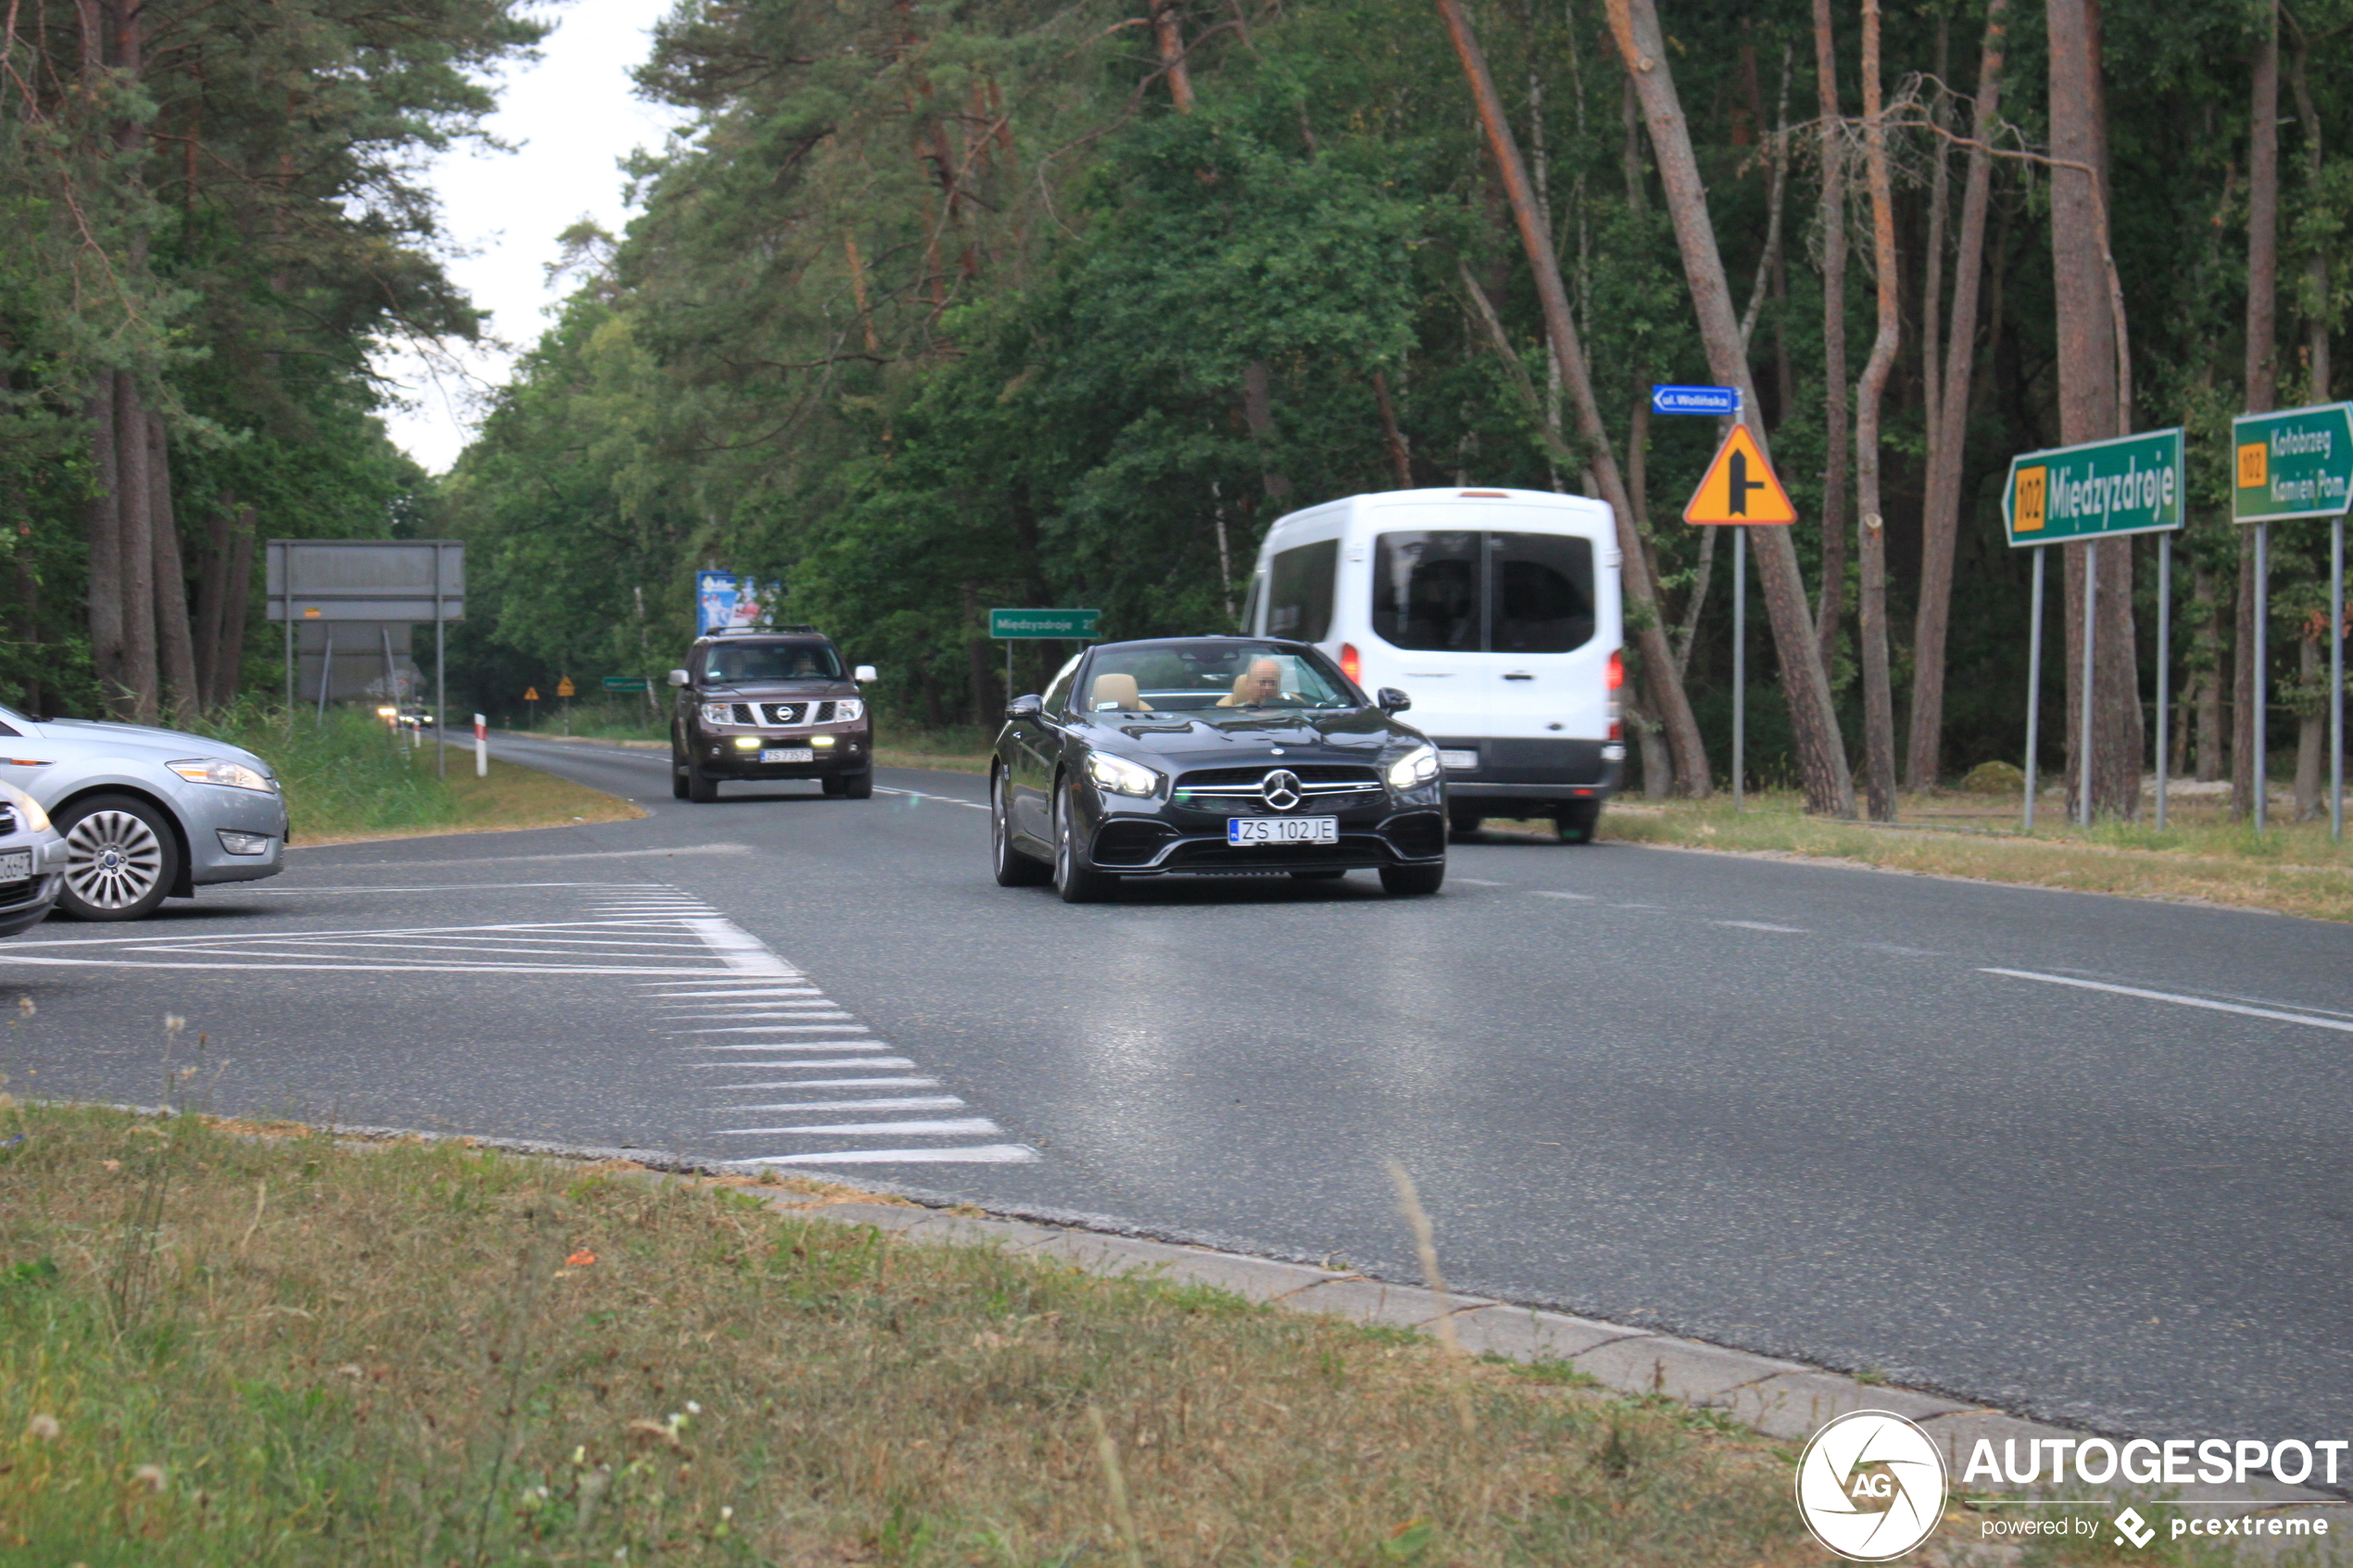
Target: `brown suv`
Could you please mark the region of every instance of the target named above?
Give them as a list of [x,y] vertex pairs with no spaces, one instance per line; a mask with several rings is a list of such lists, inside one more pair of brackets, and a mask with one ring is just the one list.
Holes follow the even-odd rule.
[[817,780],[826,795],[863,800],[872,795],[873,726],[858,684],[876,679],[872,666],[847,672],[836,645],[811,626],[715,633],[695,642],[685,668],[672,671],[667,681],[677,692],[672,729],[673,797],[698,802],[714,801],[720,781]]

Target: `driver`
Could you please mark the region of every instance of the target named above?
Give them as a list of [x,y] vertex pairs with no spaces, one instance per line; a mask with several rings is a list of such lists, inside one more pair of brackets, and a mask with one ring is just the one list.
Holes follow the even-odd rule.
[[1219,700],[1219,707],[1252,707],[1267,705],[1277,700],[1281,694],[1282,673],[1278,663],[1275,659],[1263,657],[1253,660],[1242,674],[1237,677],[1231,693]]

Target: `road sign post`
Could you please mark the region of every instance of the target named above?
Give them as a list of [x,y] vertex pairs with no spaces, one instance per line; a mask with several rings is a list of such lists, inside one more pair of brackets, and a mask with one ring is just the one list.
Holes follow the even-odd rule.
[[[2042,546],[2077,542],[2086,546],[2078,783],[2080,821],[2087,827],[2092,820],[2093,712],[2092,677],[2095,671],[2097,542],[2147,532],[2169,534],[2181,527],[2185,487],[2183,473],[2183,433],[2179,427],[2014,457],[2002,496],[2002,510],[2010,546],[2037,548],[2035,607],[2031,633],[2025,826],[2032,825],[2040,669]],[[2159,711],[2159,748],[2164,745],[2164,719]]]
[[2353,403],[2336,403],[2242,417],[2233,420],[2234,470],[2233,521],[2256,528],[2254,759],[2254,822],[2259,834],[2266,826],[2268,785],[2266,707],[2269,690],[2267,647],[2269,525],[2273,521],[2320,518],[2332,519],[2331,623],[2331,834],[2334,842],[2343,839],[2343,538],[2345,516],[2353,503]]
[[475,770],[477,778],[487,777],[487,726],[485,715],[476,713],[472,715]]
[[[1733,423],[1683,513],[1687,524],[1733,527],[1733,692],[1731,786],[1734,811],[1742,809],[1744,783],[1745,657],[1745,534],[1747,526],[1793,524],[1797,512],[1745,422]],[[1655,390],[1682,392],[1718,390],[1685,388]],[[1731,411],[1737,414],[1740,404],[1736,395]]]

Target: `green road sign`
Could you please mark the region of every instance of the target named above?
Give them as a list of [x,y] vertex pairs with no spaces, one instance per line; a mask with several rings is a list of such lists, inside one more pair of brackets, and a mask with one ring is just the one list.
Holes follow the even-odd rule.
[[2233,521],[2245,523],[2345,514],[2353,499],[2353,404],[2336,403],[2268,414],[2242,416],[2233,420],[2234,470]]
[[1096,626],[1101,611],[1097,609],[1045,609],[991,608],[988,635],[998,639],[1093,639],[1097,634]]
[[2029,546],[2142,533],[2179,530],[2183,519],[2183,431],[2175,428],[2014,457],[2001,502],[2011,546]]
[[617,676],[607,676],[602,678],[602,688],[609,692],[643,692],[650,689],[650,682],[648,677]]

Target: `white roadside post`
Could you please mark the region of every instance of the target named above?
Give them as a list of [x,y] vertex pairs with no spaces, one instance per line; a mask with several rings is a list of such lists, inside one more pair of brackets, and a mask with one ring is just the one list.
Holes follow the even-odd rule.
[[487,729],[485,716],[478,712],[472,715],[473,724],[475,771],[477,777],[487,777]]

